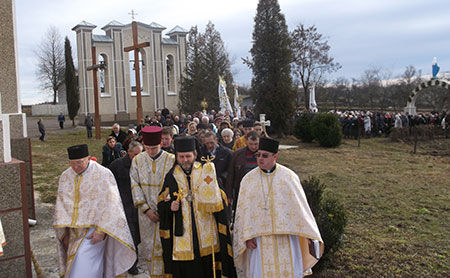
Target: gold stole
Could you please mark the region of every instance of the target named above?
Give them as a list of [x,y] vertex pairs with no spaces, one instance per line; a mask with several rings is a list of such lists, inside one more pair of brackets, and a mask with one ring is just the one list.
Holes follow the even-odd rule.
[[[182,194],[184,197],[191,193],[193,197],[194,219],[192,219],[191,208],[192,210],[191,204],[185,198],[181,198],[181,206],[183,218],[183,236],[180,237],[174,236],[173,243],[173,260],[194,260],[194,251],[192,229],[192,221],[195,221],[200,253],[201,256],[206,256],[212,254],[212,242],[214,242],[214,252],[218,252],[220,250],[218,237],[217,225],[214,217],[212,213],[199,210],[198,202],[201,198],[199,188],[203,181],[202,166],[199,162],[195,162],[192,169],[191,176],[191,191],[189,191],[189,187],[186,176],[180,166],[176,164],[173,174],[178,186],[178,192]],[[213,230],[211,234],[211,226]]]

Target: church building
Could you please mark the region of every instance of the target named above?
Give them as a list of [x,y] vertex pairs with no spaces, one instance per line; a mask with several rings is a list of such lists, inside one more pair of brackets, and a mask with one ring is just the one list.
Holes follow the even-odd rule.
[[93,34],[96,25],[83,21],[71,29],[76,32],[80,102],[80,120],[84,121],[84,117],[89,113],[94,114],[94,96],[93,73],[87,69],[92,65],[92,47],[96,47],[96,63],[105,65],[97,70],[97,78],[99,101],[99,113],[103,122],[112,121],[123,121],[136,120],[136,82],[135,67],[139,66],[143,115],[153,115],[154,111],[167,107],[169,110],[178,111],[179,94],[181,78],[184,74],[186,63],[186,36],[188,31],[178,26],[163,35],[165,27],[156,23],[145,24],[137,21],[138,44],[146,42],[150,45],[139,49],[139,61],[135,64],[134,57],[134,51],[125,52],[124,48],[133,46],[132,24],[123,24],[117,21],[112,21],[100,29],[105,31],[105,35]]

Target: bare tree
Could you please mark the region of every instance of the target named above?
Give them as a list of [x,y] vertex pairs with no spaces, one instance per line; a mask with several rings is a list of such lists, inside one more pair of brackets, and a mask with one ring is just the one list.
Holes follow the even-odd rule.
[[334,61],[334,58],[331,57],[329,53],[330,47],[322,34],[318,33],[317,28],[313,25],[309,27],[305,27],[303,24],[299,24],[291,33],[291,47],[294,59],[293,69],[296,76],[300,79],[305,97],[305,107],[309,109],[309,89],[312,84],[318,84],[326,72],[330,73],[336,71],[341,68],[340,64]]
[[368,103],[371,110],[373,110],[379,99],[382,94],[382,74],[381,69],[376,67],[372,67],[372,68],[365,70],[361,77],[361,81],[362,87],[364,93],[360,97],[364,98],[366,103]]
[[56,27],[50,26],[34,54],[38,57],[38,68],[36,73],[43,90],[52,92],[53,98],[53,104],[56,104],[59,87],[64,83],[65,66],[64,47],[63,38]]

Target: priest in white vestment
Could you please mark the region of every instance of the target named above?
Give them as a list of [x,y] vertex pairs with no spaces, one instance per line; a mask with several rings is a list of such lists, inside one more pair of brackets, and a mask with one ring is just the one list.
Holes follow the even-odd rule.
[[0,219],[0,256],[4,255],[3,250],[3,248],[6,244],[6,240],[3,232],[3,229],[2,224]]
[[70,167],[62,173],[59,181],[54,220],[54,227],[56,232],[59,258],[60,277],[83,278],[115,277],[124,273],[131,267],[136,259],[133,241],[131,236],[115,179],[110,170],[90,159],[87,144],[68,147]]
[[300,278],[311,273],[311,269],[317,262],[323,253],[324,245],[318,227],[310,209],[298,176],[291,170],[281,165],[276,163],[279,143],[275,140],[268,138],[261,138],[258,152],[256,153],[258,167],[251,171],[242,178],[236,212],[233,235],[233,249],[235,265],[238,273],[247,278],[270,278],[274,277],[293,278]]
[[159,216],[157,212],[158,195],[162,188],[164,181],[166,175],[172,167],[175,161],[175,156],[161,149],[162,128],[155,126],[150,126],[141,129],[145,151],[134,157],[131,165],[130,172],[131,187],[134,205],[138,208],[139,220],[139,228],[141,240],[139,247],[139,252],[143,254],[145,260],[150,273],[151,277],[163,277],[164,271],[161,243],[159,229]]

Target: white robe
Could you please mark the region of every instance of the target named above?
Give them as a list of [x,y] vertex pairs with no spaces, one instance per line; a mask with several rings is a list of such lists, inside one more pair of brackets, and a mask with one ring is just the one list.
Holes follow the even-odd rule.
[[[114,277],[124,273],[132,266],[136,259],[136,254],[115,179],[110,170],[91,160],[87,169],[83,173],[78,174],[70,168],[63,172],[59,181],[57,198],[55,209],[54,227],[56,231],[59,259],[60,276],[69,277]],[[86,237],[94,230],[105,234],[105,241],[92,245]],[[86,274],[91,268],[93,272],[101,267],[101,274],[93,276],[78,275],[79,271]],[[68,250],[64,245],[63,240],[68,233],[69,239]],[[72,270],[75,265],[76,269]]]
[[[311,269],[318,260],[310,254],[308,244],[310,239],[319,241],[319,256],[323,253],[324,247],[317,225],[309,207],[298,177],[293,171],[281,165],[277,164],[275,171],[269,174],[265,173],[259,168],[255,168],[246,175],[241,182],[233,234],[233,250],[236,269],[246,278],[261,277],[267,278],[272,277],[285,277],[298,278],[311,273]],[[246,249],[246,240],[257,239],[257,249],[252,250]]]
[[70,272],[69,277],[72,278],[82,277],[85,278],[92,278],[103,277],[103,268],[104,260],[103,255],[106,241],[99,242],[93,245],[88,238],[95,230],[94,228],[90,228],[79,248],[77,252],[73,263]]
[[167,152],[163,151],[159,157],[153,159],[145,152],[143,152],[133,158],[132,164],[130,170],[130,175],[131,187],[134,205],[139,208],[139,227],[141,242],[139,248],[139,252],[143,255],[150,273],[152,277],[159,277],[164,274],[162,253],[162,249],[159,231],[159,223],[153,223],[144,213],[147,209],[151,209],[157,212],[157,199],[163,185],[165,176],[172,167],[175,161],[175,156]]

